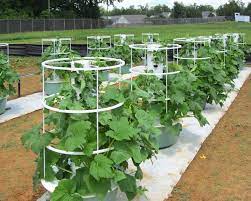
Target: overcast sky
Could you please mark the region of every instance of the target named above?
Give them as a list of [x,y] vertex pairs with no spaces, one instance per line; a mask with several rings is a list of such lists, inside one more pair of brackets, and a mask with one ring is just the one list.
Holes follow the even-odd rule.
[[[119,8],[124,7],[128,7],[132,5],[136,6],[140,5],[144,5],[148,4],[150,6],[154,6],[160,4],[164,4],[170,6],[168,7],[172,7],[173,5],[174,0],[125,0],[121,3],[115,3],[115,6]],[[227,0],[178,0],[178,2],[182,2],[186,5],[192,4],[195,3],[201,5],[201,4],[205,5],[206,4],[214,6],[215,8],[222,4],[224,4],[229,1]],[[250,0],[241,0],[245,3],[251,2],[250,1]]]

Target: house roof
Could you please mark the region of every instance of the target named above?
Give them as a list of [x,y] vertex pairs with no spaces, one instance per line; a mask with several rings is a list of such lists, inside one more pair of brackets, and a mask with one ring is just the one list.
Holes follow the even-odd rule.
[[129,23],[133,24],[137,24],[144,23],[145,18],[147,18],[147,16],[145,15],[123,15],[124,18],[128,20]]
[[216,16],[216,12],[208,11],[202,11],[202,17],[209,17],[212,13],[212,15]]
[[127,24],[140,24],[144,23],[145,18],[147,18],[147,16],[145,15],[120,15],[116,16],[109,16],[109,19],[113,21],[113,23],[118,23],[118,22],[120,23],[124,21]]

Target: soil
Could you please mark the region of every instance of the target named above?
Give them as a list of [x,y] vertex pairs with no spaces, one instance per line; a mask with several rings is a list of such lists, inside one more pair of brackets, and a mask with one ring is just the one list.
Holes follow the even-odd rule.
[[[12,56],[14,57],[10,57],[10,62],[11,66],[15,69],[20,76],[21,86],[21,96],[24,96],[32,94],[38,92],[42,91],[41,76],[39,69],[39,57],[16,57]],[[18,93],[14,94],[16,95],[10,97],[9,99],[13,99],[18,97]],[[16,90],[17,90],[18,86],[17,83],[15,86]]]
[[251,140],[250,136],[251,132],[251,76],[250,76],[235,101],[216,127],[213,132],[204,143],[196,157],[189,166],[174,189],[170,198],[164,201],[251,201]]
[[20,139],[23,133],[32,128],[32,126],[39,124],[42,118],[42,112],[38,111],[27,115],[2,124],[0,124],[0,137],[1,135],[0,145],[0,201],[29,201],[36,200],[36,197],[41,196],[41,189],[38,190],[38,192],[33,192],[32,182],[32,178],[34,171],[35,165],[34,161],[36,156],[30,152],[25,150],[22,145]]

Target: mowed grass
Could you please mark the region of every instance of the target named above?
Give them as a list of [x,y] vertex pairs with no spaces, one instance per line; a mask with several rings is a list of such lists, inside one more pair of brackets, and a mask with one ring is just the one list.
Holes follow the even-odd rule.
[[35,32],[20,33],[10,34],[0,34],[0,42],[15,43],[36,44],[40,44],[42,38],[63,37],[70,37],[73,39],[73,43],[82,44],[86,44],[86,37],[92,35],[112,35],[122,33],[128,33],[135,34],[136,41],[141,42],[141,33],[146,32],[155,32],[160,33],[161,40],[165,40],[170,41],[175,38],[180,37],[184,37],[204,35],[211,35],[216,33],[220,33],[239,32],[246,33],[246,41],[251,45],[251,23],[222,22],[218,23],[196,24],[160,25],[162,26],[153,25],[155,26],[140,26],[134,27],[114,28],[92,29],[79,30],[61,31]]

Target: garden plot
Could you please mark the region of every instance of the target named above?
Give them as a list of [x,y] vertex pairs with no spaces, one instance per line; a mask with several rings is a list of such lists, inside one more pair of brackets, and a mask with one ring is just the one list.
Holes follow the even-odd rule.
[[[250,73],[248,69],[243,68],[245,53],[244,35],[236,33],[174,40],[175,44],[169,44],[155,40],[148,36],[145,44],[133,45],[123,36],[121,42],[125,45],[112,47],[105,42],[98,37],[97,42],[91,43],[90,56],[82,58],[67,45],[62,45],[60,39],[53,40],[55,44],[43,51],[42,75],[43,89],[42,95],[43,113],[42,123],[20,137],[25,148],[30,149],[37,155],[34,184],[42,184],[51,194],[51,201],[60,201],[64,199],[75,201],[90,200],[123,200],[123,192],[127,200],[160,200],[165,198],[196,154],[202,143],[210,133],[234,99],[235,91],[233,90],[237,83],[235,79],[239,78],[241,86]],[[5,90],[2,96],[4,99],[10,91],[2,85]],[[4,61],[2,67],[9,67],[8,61]],[[124,81],[123,76],[127,76],[129,70],[129,80]],[[121,191],[119,198],[115,198],[117,190]],[[145,191],[147,187],[146,197],[139,198]],[[218,106],[210,105],[214,103]]]

